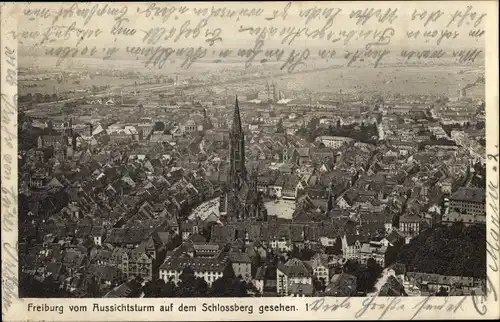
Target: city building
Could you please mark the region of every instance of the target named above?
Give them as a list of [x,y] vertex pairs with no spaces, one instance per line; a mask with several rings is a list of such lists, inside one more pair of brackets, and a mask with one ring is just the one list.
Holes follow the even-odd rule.
[[184,269],[188,267],[191,268],[194,272],[195,277],[200,277],[204,279],[209,286],[216,280],[232,269],[232,265],[229,259],[229,255],[221,249],[220,250],[219,245],[212,245],[186,245],[186,247],[166,259],[159,269],[159,278],[167,282],[171,280],[176,284],[180,281],[180,277]]
[[328,136],[321,136],[316,138],[316,141],[319,142],[323,143],[326,147],[334,148],[335,149],[339,148],[343,145],[348,143],[352,141],[355,141],[351,138],[346,137]]
[[295,258],[293,258],[284,263],[279,263],[277,269],[277,292],[278,296],[288,296],[292,294],[294,289],[300,289],[296,286],[305,285],[312,286],[313,269],[307,263]]
[[266,220],[267,216],[267,212],[262,201],[261,194],[258,189],[258,177],[256,171],[248,172],[245,166],[245,139],[242,127],[238,101],[236,96],[230,139],[230,170],[227,184],[226,184],[224,193],[220,196],[220,212],[223,221],[228,222],[239,221],[249,219]]
[[485,196],[485,189],[480,188],[468,187],[462,187],[452,194],[449,199],[450,203],[450,209],[463,214],[478,215],[483,216],[486,214],[485,203],[486,203]]

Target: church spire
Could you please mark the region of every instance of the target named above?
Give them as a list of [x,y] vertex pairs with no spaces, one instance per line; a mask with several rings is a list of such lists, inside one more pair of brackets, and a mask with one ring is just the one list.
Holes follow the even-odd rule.
[[233,123],[230,138],[230,157],[231,169],[230,182],[233,187],[239,187],[246,179],[245,158],[245,154],[244,133],[242,129],[240,114],[239,109],[238,100],[236,96],[234,111]]
[[236,96],[234,110],[233,118],[233,122],[232,129],[233,133],[238,132],[236,133],[241,133],[242,131],[241,121],[239,107],[237,95]]

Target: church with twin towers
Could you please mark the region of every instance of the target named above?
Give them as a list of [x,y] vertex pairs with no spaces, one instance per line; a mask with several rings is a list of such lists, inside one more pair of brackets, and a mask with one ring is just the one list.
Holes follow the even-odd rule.
[[230,135],[229,160],[230,164],[228,179],[220,198],[220,213],[222,222],[229,223],[246,220],[267,221],[267,211],[263,202],[262,196],[258,189],[258,175],[256,171],[247,171],[245,164],[245,139],[240,114],[238,99],[236,96],[233,114],[233,120],[229,135]]

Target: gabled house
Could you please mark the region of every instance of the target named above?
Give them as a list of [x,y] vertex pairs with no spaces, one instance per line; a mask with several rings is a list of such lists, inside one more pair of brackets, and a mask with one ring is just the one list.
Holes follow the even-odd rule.
[[320,280],[324,280],[323,281],[327,286],[330,280],[330,271],[328,263],[328,255],[324,254],[316,253],[308,262],[309,266],[312,268],[313,272],[313,276]]
[[[312,291],[310,288],[312,285],[313,269],[309,264],[296,258],[292,258],[285,263],[278,263],[277,270],[277,290],[278,296],[283,296],[298,295],[303,296],[308,295],[312,295]],[[307,292],[299,292],[301,289]]]
[[349,297],[355,295],[357,291],[357,280],[356,276],[346,273],[336,274],[336,275],[332,276],[331,282],[326,286],[324,293],[325,296],[342,297]]

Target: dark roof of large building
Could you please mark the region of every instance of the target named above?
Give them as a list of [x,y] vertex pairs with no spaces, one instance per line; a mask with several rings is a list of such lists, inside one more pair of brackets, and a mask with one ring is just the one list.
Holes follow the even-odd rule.
[[313,273],[312,267],[305,262],[295,258],[292,258],[284,264],[283,263],[279,263],[278,265],[278,269],[288,276],[301,277],[311,277]]
[[113,298],[134,297],[140,295],[141,285],[141,284],[134,280],[129,282],[125,283],[114,289],[105,295],[104,297],[109,298]]
[[184,257],[173,257],[166,260],[159,268],[165,270],[169,270],[182,271],[186,267],[191,267],[195,271],[210,271],[223,272],[226,268],[229,263],[228,256],[228,255],[211,258],[196,257],[192,258],[188,256]]
[[450,200],[470,201],[471,202],[485,202],[485,189],[480,188],[466,187],[462,187],[457,190],[450,198]]

